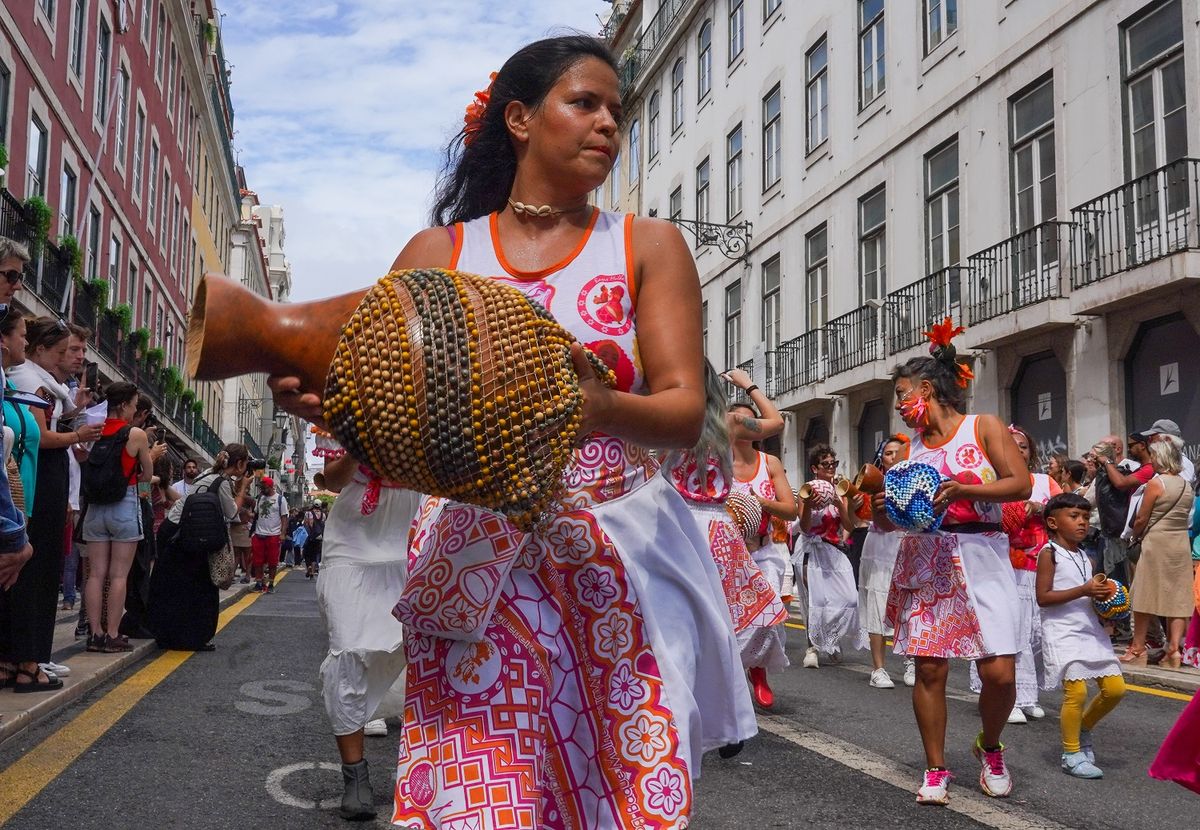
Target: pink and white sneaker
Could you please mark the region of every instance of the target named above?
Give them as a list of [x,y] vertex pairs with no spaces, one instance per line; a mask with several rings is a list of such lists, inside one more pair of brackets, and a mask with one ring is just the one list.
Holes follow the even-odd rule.
[[918,790],[916,800],[918,804],[927,805],[946,805],[949,801],[948,787],[953,776],[947,769],[927,769],[924,773],[923,784]]
[[999,798],[1007,797],[1011,792],[1013,786],[1011,776],[1006,766],[1004,758],[1005,749],[1002,743],[997,750],[989,751],[982,746],[982,731],[978,736],[972,751],[981,764],[981,770],[979,782],[982,792],[987,796]]

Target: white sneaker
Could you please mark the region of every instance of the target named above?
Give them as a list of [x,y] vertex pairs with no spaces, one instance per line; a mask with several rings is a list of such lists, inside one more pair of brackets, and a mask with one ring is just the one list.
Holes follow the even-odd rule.
[[887,672],[883,667],[872,671],[870,677],[869,684],[872,688],[885,689],[890,689],[894,688],[894,683]]
[[981,772],[979,781],[982,792],[987,796],[999,798],[1007,797],[1011,793],[1012,787],[1012,780],[1004,759],[1005,748],[1002,743],[995,751],[986,751],[982,745],[982,733],[980,733],[973,748],[973,753],[981,764]]
[[953,776],[948,770],[925,770],[923,782],[917,793],[917,803],[928,805],[946,805],[949,801],[948,786]]
[[803,668],[811,668],[815,669],[819,667],[819,661],[817,649],[811,646],[806,649],[802,664]]
[[1018,707],[1014,707],[1007,719],[1007,724],[1024,724],[1028,723],[1025,713]]
[[52,662],[38,664],[42,671],[53,674],[59,677],[63,677],[68,675],[72,672],[69,666]]
[[379,737],[386,736],[388,732],[388,728],[384,719],[375,719],[368,722],[364,728],[364,735],[371,737]]
[[1031,706],[1021,707],[1022,712],[1029,718],[1036,720],[1044,718],[1046,714],[1045,710],[1039,705],[1035,703],[1035,704]]
[[903,681],[906,686],[910,687],[914,687],[916,682],[916,676],[915,659],[909,658],[904,660],[904,666]]

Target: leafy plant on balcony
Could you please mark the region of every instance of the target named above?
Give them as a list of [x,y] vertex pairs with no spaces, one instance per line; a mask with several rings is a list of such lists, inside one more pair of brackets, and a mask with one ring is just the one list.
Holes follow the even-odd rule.
[[127,304],[121,304],[105,311],[105,313],[117,322],[120,332],[126,335],[130,334],[133,318],[133,308]]
[[204,408],[202,400],[195,400],[191,406],[193,414],[198,418],[202,417]]
[[184,388],[181,393],[180,398],[182,403],[187,410],[192,410],[197,402],[196,394],[191,388]]
[[8,166],[9,158],[6,146],[0,141],[0,175]]
[[109,295],[110,285],[107,279],[96,277],[88,281],[85,285],[85,291],[91,301],[93,308],[98,309],[107,305],[107,300]]
[[145,350],[144,359],[146,366],[151,369],[155,369],[161,366],[165,358],[165,353],[163,349],[159,347],[153,347]]
[[182,376],[176,367],[170,366],[162,369],[161,374],[161,380],[165,396],[171,398],[179,398],[184,388],[184,384]]
[[48,236],[53,216],[50,206],[39,196],[34,195],[27,198],[24,203],[26,219],[31,231],[30,247],[31,251],[35,256],[39,255]]
[[138,354],[142,354],[145,350],[149,342],[150,334],[147,328],[142,327],[129,332],[128,341]]
[[61,259],[67,264],[71,276],[82,288],[83,280],[83,253],[77,239],[72,234],[66,234],[59,237],[58,246]]
[[203,35],[205,40],[208,44],[211,47],[215,46],[217,30],[213,22],[210,20],[203,24]]

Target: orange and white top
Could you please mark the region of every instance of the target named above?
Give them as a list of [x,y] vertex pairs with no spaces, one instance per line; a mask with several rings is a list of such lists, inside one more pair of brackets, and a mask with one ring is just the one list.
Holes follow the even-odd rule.
[[[978,415],[966,415],[952,436],[940,444],[928,445],[919,433],[912,438],[909,453],[909,460],[930,465],[946,477],[968,485],[993,483],[997,478],[995,468],[985,452],[978,434]],[[964,500],[957,500],[948,507],[944,521],[944,529],[951,530],[954,524],[977,523],[1000,524],[1001,508],[999,504]]]

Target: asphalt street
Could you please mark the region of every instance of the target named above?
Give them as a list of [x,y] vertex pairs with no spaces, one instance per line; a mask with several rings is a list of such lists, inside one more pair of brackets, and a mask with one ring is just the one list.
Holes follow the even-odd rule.
[[[131,709],[107,728],[87,730],[95,711],[138,684],[155,666],[154,657],[0,747],[0,771],[42,746],[67,747],[79,755],[63,769],[31,764],[19,784],[31,797],[4,827],[20,830],[55,828],[347,828],[335,812],[341,789],[337,757],[319,695],[316,673],[326,646],[312,583],[293,573],[270,595],[250,601],[216,638],[217,651],[189,656],[150,686]],[[1045,695],[1046,720],[1006,731],[1016,790],[1006,801],[985,800],[974,784],[979,769],[968,751],[978,726],[964,665],[951,676],[956,695],[950,700],[949,761],[957,777],[951,809],[919,807],[912,800],[923,762],[906,688],[871,690],[862,655],[851,655],[843,666],[801,670],[804,633],[792,628],[788,648],[795,665],[775,681],[777,705],[761,719],[762,731],[736,759],[705,758],[692,827],[701,830],[745,828],[1070,828],[1171,830],[1197,826],[1197,798],[1178,787],[1150,780],[1144,772],[1158,744],[1185,704],[1178,699],[1133,692],[1096,732],[1097,757],[1107,776],[1099,782],[1067,778],[1058,768],[1058,695]],[[382,827],[389,813],[397,729],[389,737],[368,739],[368,758]]]

